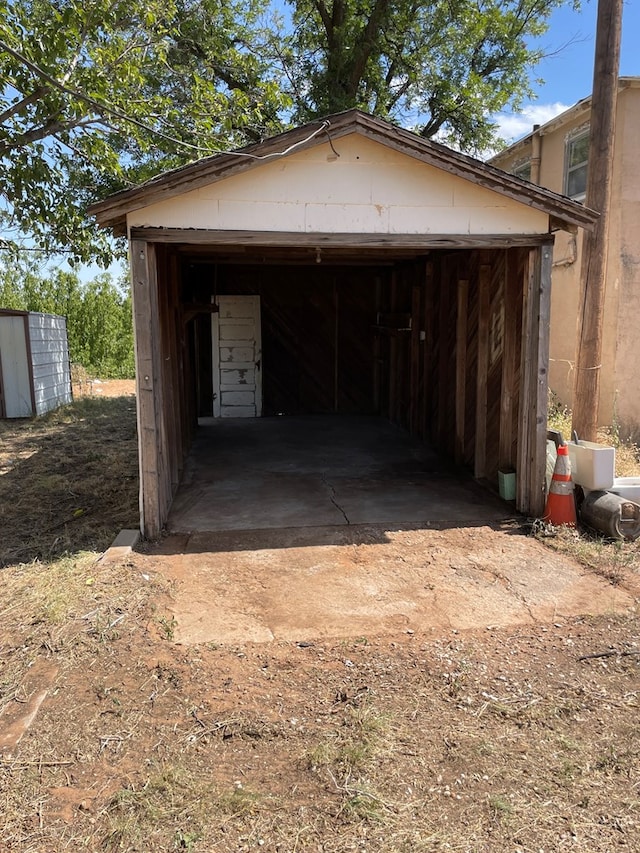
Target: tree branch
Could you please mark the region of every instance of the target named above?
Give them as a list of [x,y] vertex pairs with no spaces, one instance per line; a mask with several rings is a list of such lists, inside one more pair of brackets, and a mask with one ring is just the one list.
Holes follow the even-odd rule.
[[388,14],[390,6],[388,0],[377,0],[375,5],[358,41],[348,81],[348,92],[353,96],[357,91],[368,62],[381,34],[382,25]]
[[[313,0],[313,4],[321,18],[323,24],[328,36],[333,29],[333,25],[332,16],[329,15],[327,8],[323,0]],[[334,12],[335,10],[335,0],[334,1]]]
[[24,97],[18,102],[0,114],[0,125],[3,124],[14,115],[23,109],[38,101],[47,91],[45,87],[37,87],[31,95]]

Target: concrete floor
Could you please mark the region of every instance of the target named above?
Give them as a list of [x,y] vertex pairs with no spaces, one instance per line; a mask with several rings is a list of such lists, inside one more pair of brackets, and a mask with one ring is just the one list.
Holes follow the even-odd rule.
[[200,429],[168,525],[170,533],[137,560],[149,560],[149,571],[161,571],[171,582],[171,609],[177,643],[227,643],[316,640],[325,637],[363,637],[407,631],[425,636],[429,632],[552,621],[577,613],[621,612],[634,605],[632,597],[530,537],[519,535],[520,524],[505,520],[513,517],[513,508],[463,474],[448,468],[430,449],[379,418],[285,417],[269,419],[209,422]]
[[400,528],[403,524],[434,527],[487,525],[513,516],[513,508],[473,481],[468,475],[450,468],[426,445],[413,439],[408,433],[376,417],[310,416],[251,419],[208,419],[199,428],[167,526],[169,533],[207,532],[379,524]]

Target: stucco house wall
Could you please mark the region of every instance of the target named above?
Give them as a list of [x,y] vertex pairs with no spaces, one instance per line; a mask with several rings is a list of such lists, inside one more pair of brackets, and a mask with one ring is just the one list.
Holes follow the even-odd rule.
[[[616,425],[625,436],[640,436],[640,370],[638,366],[638,332],[640,328],[640,169],[638,165],[640,130],[640,78],[621,78],[618,99],[607,270],[607,285],[604,314],[603,343],[599,420],[602,425]],[[573,394],[580,284],[581,233],[557,232],[552,273],[550,348],[550,387],[564,404],[571,405]],[[568,140],[589,126],[590,102],[587,98],[539,129],[540,145],[540,173],[537,183],[560,193],[565,193],[566,152]],[[493,158],[492,163],[512,173],[531,160],[534,149],[533,133]]]

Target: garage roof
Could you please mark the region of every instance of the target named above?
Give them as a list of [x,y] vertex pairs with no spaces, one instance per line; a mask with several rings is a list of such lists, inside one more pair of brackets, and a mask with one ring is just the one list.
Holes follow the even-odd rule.
[[577,226],[591,229],[598,217],[597,213],[561,195],[530,183],[490,165],[358,110],[353,109],[318,120],[238,150],[212,155],[185,166],[163,173],[137,187],[119,192],[91,206],[89,211],[102,227],[110,228],[118,235],[126,234],[126,218],[128,213],[177,196],[257,167],[264,162],[354,133],[358,133],[394,150],[549,215],[551,227],[572,230]]

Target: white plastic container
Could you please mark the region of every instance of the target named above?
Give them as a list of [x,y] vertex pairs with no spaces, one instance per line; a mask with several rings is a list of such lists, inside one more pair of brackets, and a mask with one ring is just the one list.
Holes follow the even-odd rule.
[[640,504],[640,477],[625,477],[623,478],[615,478],[610,491],[622,497],[627,500]]
[[579,440],[578,444],[568,441],[569,456],[570,458],[572,478],[575,483],[590,491],[597,490],[609,490],[613,485],[615,477],[615,448],[601,445],[591,442]]

